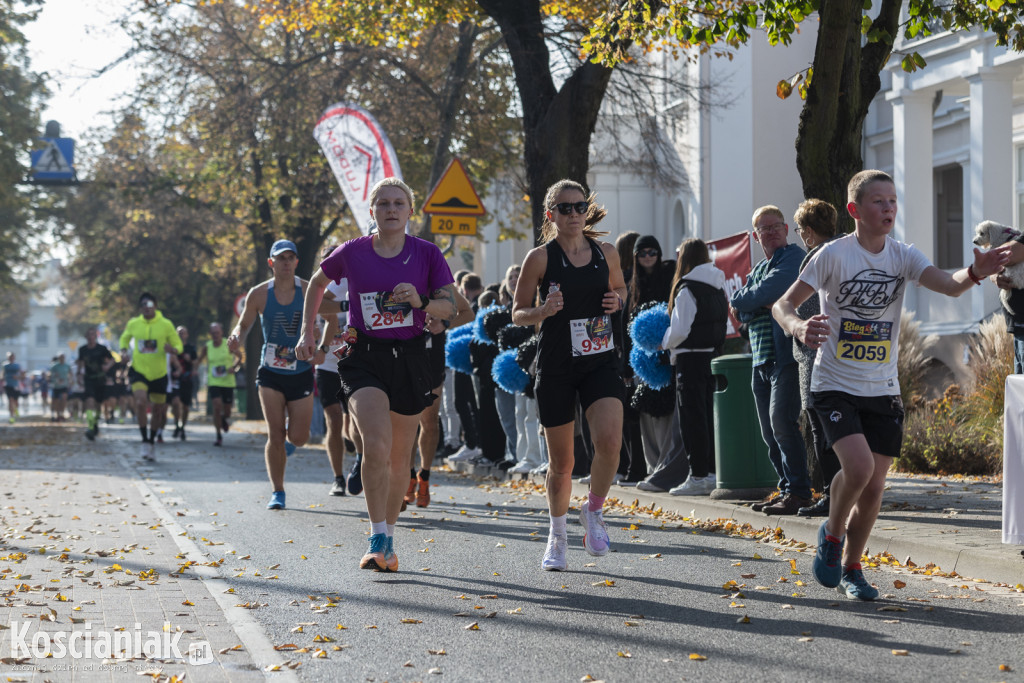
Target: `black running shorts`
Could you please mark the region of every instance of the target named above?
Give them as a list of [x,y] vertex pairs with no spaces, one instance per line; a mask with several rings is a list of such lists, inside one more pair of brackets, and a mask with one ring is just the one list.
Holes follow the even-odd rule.
[[836,441],[853,434],[864,434],[872,453],[894,458],[900,455],[903,436],[904,407],[900,395],[878,396],[857,396],[839,391],[811,392],[812,407],[821,421],[828,446],[833,446]]

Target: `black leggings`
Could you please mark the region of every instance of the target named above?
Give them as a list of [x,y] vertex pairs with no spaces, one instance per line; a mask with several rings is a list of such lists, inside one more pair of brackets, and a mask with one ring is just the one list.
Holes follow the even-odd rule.
[[676,401],[683,443],[688,456],[691,477],[704,477],[714,470],[715,452],[713,430],[713,400],[714,386],[711,371],[712,352],[684,352],[677,355],[675,360],[676,380]]
[[841,468],[840,462],[833,448],[826,445],[824,430],[820,417],[814,409],[809,409],[804,411],[807,417],[812,439],[814,453],[823,478],[823,495],[829,495],[832,481]]
[[459,416],[463,433],[465,447],[472,449],[477,448],[479,443],[477,427],[477,408],[475,391],[472,377],[462,372],[455,372],[454,381],[454,392],[455,408]]

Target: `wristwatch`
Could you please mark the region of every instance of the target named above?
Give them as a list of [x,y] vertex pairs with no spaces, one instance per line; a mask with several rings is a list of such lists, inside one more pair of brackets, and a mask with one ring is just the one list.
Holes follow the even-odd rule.
[[326,344],[321,344],[318,348],[321,352],[328,353],[329,351],[329,346]]
[[429,297],[419,294],[417,295],[421,297],[422,305],[416,307],[420,310],[425,310],[430,302]]

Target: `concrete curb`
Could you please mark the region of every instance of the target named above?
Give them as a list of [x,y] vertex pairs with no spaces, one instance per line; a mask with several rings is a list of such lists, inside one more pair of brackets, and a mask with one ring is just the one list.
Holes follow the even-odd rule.
[[[918,512],[920,521],[910,521],[902,514],[888,519],[884,508],[869,539],[868,547],[871,554],[887,551],[902,563],[909,557],[920,567],[932,562],[947,573],[955,571],[959,576],[1015,585],[1024,582],[1024,547],[1001,543],[999,528],[972,528],[947,517],[940,508]],[[708,496],[673,496],[667,493],[652,493],[628,487],[613,486],[608,496],[630,501],[636,498],[643,507],[651,505],[685,516],[707,519],[729,519],[758,528],[781,528],[786,537],[814,546],[817,542],[817,534],[822,518],[805,518],[794,516],[772,516],[752,511],[749,506],[733,500],[715,500]],[[476,477],[489,477],[501,480],[519,476],[543,484],[543,477],[532,475],[509,475],[495,467],[468,463],[452,463],[451,469]],[[573,481],[573,495],[580,496],[587,494],[588,486]],[[898,495],[887,491],[885,502]]]

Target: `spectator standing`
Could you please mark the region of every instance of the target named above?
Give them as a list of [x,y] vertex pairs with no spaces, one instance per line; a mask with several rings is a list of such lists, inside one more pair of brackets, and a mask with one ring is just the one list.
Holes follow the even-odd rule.
[[779,515],[795,515],[801,507],[813,504],[804,440],[799,428],[800,398],[798,373],[792,350],[792,343],[770,313],[771,307],[796,279],[804,251],[794,244],[787,244],[788,228],[781,210],[777,206],[767,205],[757,209],[752,218],[754,240],[762,247],[765,257],[753,267],[744,286],[733,293],[730,303],[740,322],[747,324],[752,352],[752,387],[762,435],[767,446],[770,460],[779,477],[778,494],[751,507],[756,511]]
[[[674,270],[673,263],[662,260],[662,250],[657,239],[649,234],[638,238],[634,245],[634,266],[628,288],[627,308],[624,318],[628,325],[643,308],[652,304],[668,303]],[[666,402],[668,413],[660,415],[639,411],[639,428],[646,466],[645,478],[652,474],[670,458],[680,453],[682,447],[676,413],[671,408],[671,402]],[[661,491],[666,489],[658,488],[648,480],[637,484],[638,488],[649,491]],[[627,359],[633,342],[627,336],[624,342],[624,354]],[[634,382],[640,382],[639,378],[635,378]]]
[[[1010,294],[1008,302],[1012,312],[1003,308],[1004,315],[1007,325],[1007,330],[1014,338],[1014,374],[1024,374],[1024,289],[1013,289],[1012,281],[1004,275],[997,274],[992,276],[992,280],[1001,289],[1009,290]],[[1006,266],[1015,265],[1024,261],[1024,233],[1009,241],[1009,259]]]
[[647,480],[674,495],[708,495],[715,489],[715,452],[713,432],[713,403],[714,383],[711,372],[711,360],[721,353],[726,334],[728,311],[724,273],[712,264],[706,244],[700,239],[688,239],[682,243],[679,250],[669,306],[670,324],[662,340],[661,348],[669,350],[676,377],[676,409],[683,449],[669,460]]
[[[823,478],[822,495],[815,504],[798,509],[798,515],[812,517],[827,516],[829,512],[831,483],[841,466],[833,448],[825,442],[824,427],[818,414],[813,408],[810,393],[812,370],[818,351],[803,344],[799,339],[793,338],[793,354],[798,364],[801,404],[811,436],[813,451]],[[809,251],[800,264],[801,272],[824,245],[836,236],[837,210],[830,204],[822,200],[812,199],[801,203],[794,216],[796,231]],[[821,312],[819,297],[811,296],[796,309],[799,317],[806,320]]]

